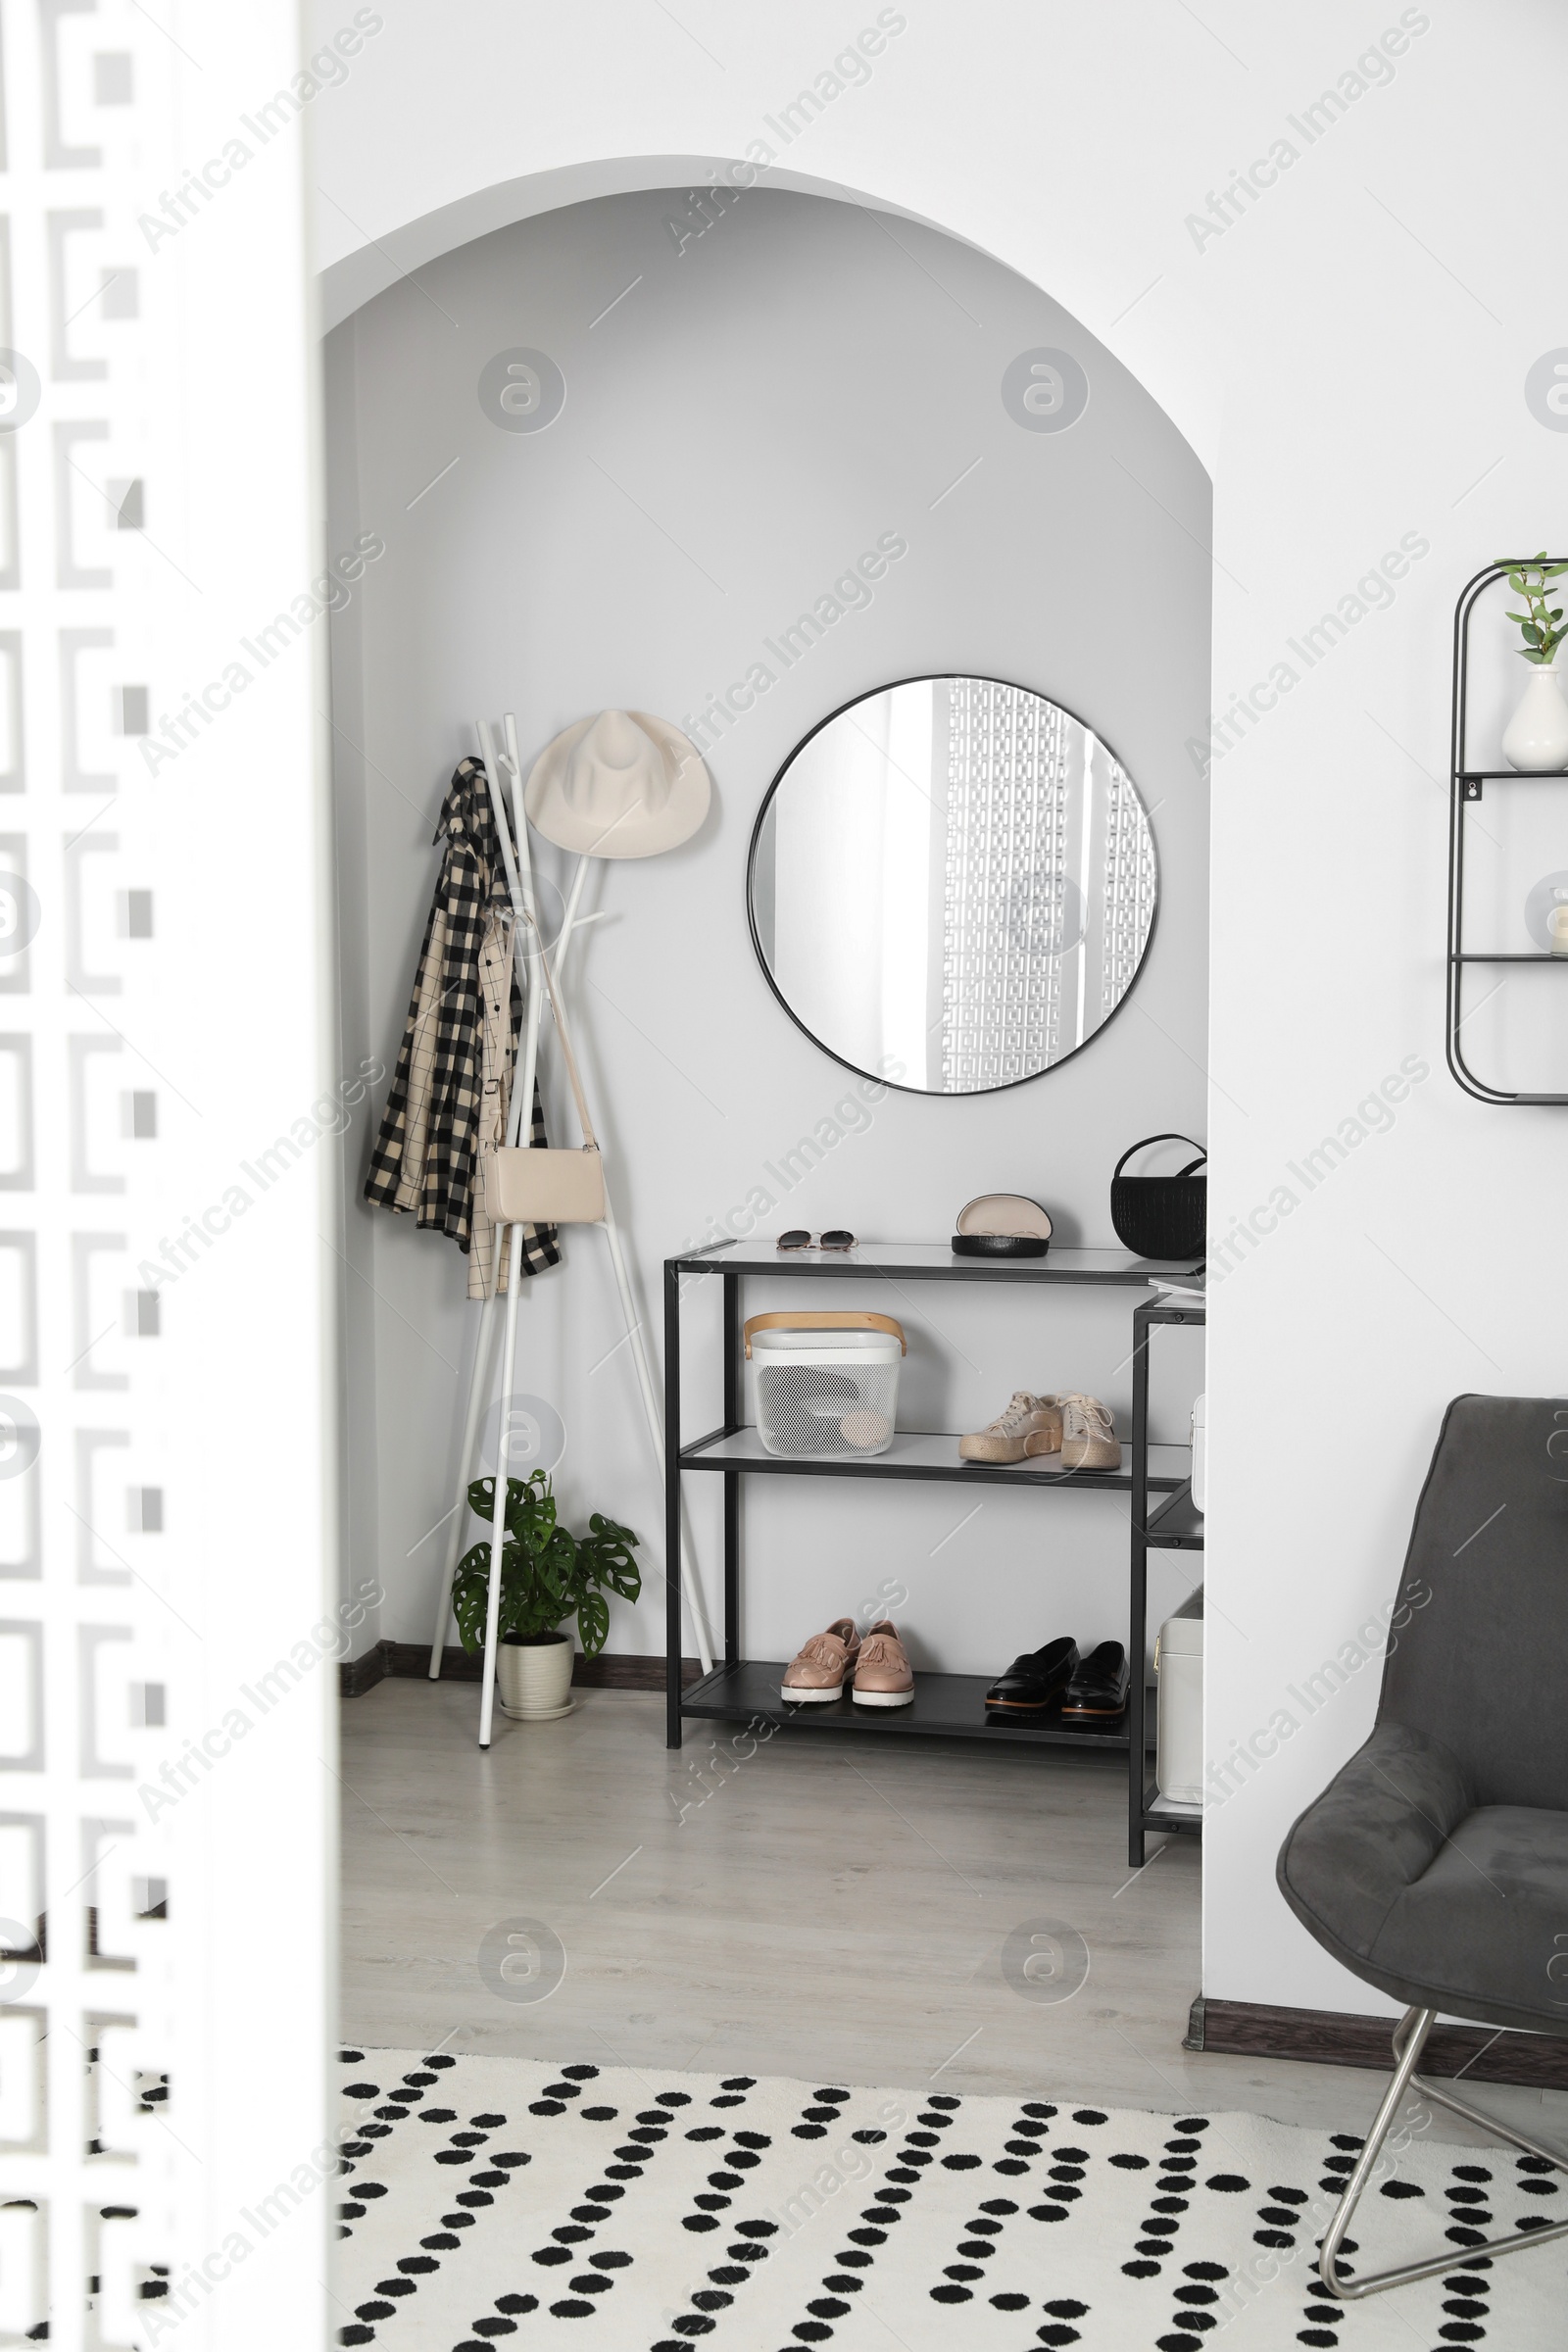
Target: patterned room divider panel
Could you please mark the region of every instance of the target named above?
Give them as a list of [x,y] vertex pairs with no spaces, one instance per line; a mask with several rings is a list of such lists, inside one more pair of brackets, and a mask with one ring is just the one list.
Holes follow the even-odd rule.
[[[285,113],[273,156],[240,122],[298,70],[295,12],[274,0],[144,10],[129,0],[5,0],[0,173],[0,2341],[64,2347],[269,2342],[321,2340],[329,2158],[319,2118],[326,1838],[319,1827],[333,1676],[296,1671],[286,1739],[257,1740],[257,1762],[227,1763],[269,1710],[239,1694],[323,1611],[318,1180],[243,1230],[237,1159],[271,1140],[274,1106],[319,1091],[318,868],[311,647],[269,688],[235,642],[235,613],[270,619],[279,581],[301,590],[310,571],[310,373],[298,129]],[[268,1298],[304,1364],[289,1403],[291,1456],[272,1504],[253,1502],[258,1378],[278,1409]],[[291,1990],[266,2014],[267,1942],[287,1954]],[[292,1520],[296,1541],[262,1604],[243,1605]],[[255,890],[295,894],[293,913],[224,901]],[[303,2168],[270,2227],[257,2201],[293,2171]],[[276,804],[254,825],[243,804],[271,778]],[[261,2097],[263,2160],[249,2157],[252,2097]],[[270,937],[290,969],[262,987]],[[257,184],[230,194],[244,143]],[[255,672],[249,721],[227,715]],[[234,275],[254,287],[250,338]]]

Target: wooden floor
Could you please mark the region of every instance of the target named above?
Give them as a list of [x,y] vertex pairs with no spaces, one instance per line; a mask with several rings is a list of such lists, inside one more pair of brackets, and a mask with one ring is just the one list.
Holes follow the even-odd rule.
[[[392,1679],[342,1707],[343,2033],[355,2043],[504,2052],[640,2067],[785,2075],[813,2081],[1091,2099],[1171,2112],[1231,2107],[1329,2129],[1364,2131],[1379,2093],[1376,2077],[1346,2069],[1185,2053],[1180,2046],[1200,1972],[1199,1848],[1173,1838],[1137,1876],[1125,1866],[1125,1767],[1113,1756],[986,1750],[910,1739],[867,1754],[870,1740],[779,1735],[723,1771],[710,1759],[727,1727],[691,1724],[680,1755],[662,1746],[662,1699],[641,1693],[586,1690],[569,1719],[525,1727],[499,1715],[489,1755],[475,1748],[475,1686]],[[477,1960],[486,1932],[509,1919],[543,1923],[564,1949],[565,1974],[548,1999],[515,2002],[485,1989]],[[1089,1973],[1071,1997],[1046,2002],[1016,1990],[1004,1972],[1004,1939],[1021,1925],[1054,1936],[1046,1964],[1074,1968],[1081,1936]],[[1488,2085],[1477,2096],[1524,2131],[1568,2140],[1568,2095]],[[1470,2137],[1459,2119],[1441,2117],[1439,2137]]]

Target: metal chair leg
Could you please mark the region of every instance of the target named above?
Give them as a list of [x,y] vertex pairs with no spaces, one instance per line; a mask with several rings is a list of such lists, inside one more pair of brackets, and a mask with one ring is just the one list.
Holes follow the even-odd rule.
[[1568,2220],[1535,2230],[1510,2231],[1506,2236],[1471,2246],[1452,2247],[1436,2258],[1356,2278],[1341,2278],[1337,2258],[1356,2206],[1376,2164],[1407,2091],[1415,2087],[1424,2097],[1478,2124],[1513,2145],[1568,2174],[1568,2155],[1541,2145],[1418,2075],[1416,2068],[1437,2015],[1434,2010],[1417,2008],[1406,2011],[1394,2032],[1395,2074],[1331,2224],[1322,2240],[1318,2270],[1325,2292],[1340,2300],[1356,2300],[1396,2285],[1408,2283],[1488,2257],[1503,2256],[1568,2234]]

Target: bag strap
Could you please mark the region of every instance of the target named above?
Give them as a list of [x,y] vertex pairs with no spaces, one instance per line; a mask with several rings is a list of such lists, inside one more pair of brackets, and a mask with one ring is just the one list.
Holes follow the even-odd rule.
[[[498,939],[502,942],[503,963],[499,991],[504,1034],[511,1048],[510,1087],[498,1086],[492,1135],[489,1141],[489,1149],[494,1150],[505,1147],[510,1116],[512,1093],[521,1079],[515,1040],[511,1033],[511,1010],[514,969],[515,924],[500,923],[497,928]],[[502,1060],[502,1076],[506,1077],[507,1053],[504,1047]],[[503,1109],[503,1098],[508,1107]]]
[[902,1326],[897,1320],[879,1312],[844,1310],[779,1310],[753,1316],[746,1321],[743,1330],[745,1356],[751,1358],[753,1334],[760,1331],[784,1330],[873,1329],[898,1338],[904,1353],[907,1354],[907,1342]]
[[[1113,1172],[1113,1182],[1119,1177],[1128,1159],[1148,1145],[1163,1140],[1183,1141],[1196,1145],[1196,1139],[1182,1134],[1169,1132],[1149,1137],[1131,1147],[1123,1154]],[[1207,1160],[1206,1148],[1199,1147],[1199,1157],[1177,1173],[1184,1178]]]
[[543,970],[580,1121],[585,1148],[596,1152],[598,1148],[570,1039],[569,1031],[538,926],[531,910],[524,907],[524,917],[534,932],[536,951]]

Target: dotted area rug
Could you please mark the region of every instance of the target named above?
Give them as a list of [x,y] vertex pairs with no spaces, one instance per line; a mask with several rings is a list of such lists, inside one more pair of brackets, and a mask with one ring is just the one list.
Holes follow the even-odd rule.
[[[1496,2263],[1465,2256],[1486,2232],[1565,2218],[1564,2180],[1536,2158],[1438,2143],[1428,2131],[1399,2140],[1346,2241],[1352,2270],[1453,2250],[1445,2275],[1346,2307],[1316,2291],[1315,2246],[1360,2142],[1234,2113],[1168,2115],[1076,2105],[566,2064],[368,2049],[344,2053],[339,2341],[400,2352],[481,2352],[515,2336],[517,2348],[599,2344],[605,2352],[677,2352],[701,2339],[715,2352],[1031,2352],[1040,2345],[1110,2352],[1198,2352],[1223,2335],[1227,2352],[1344,2346],[1354,2352],[1544,2351],[1566,2340],[1568,2239]],[[1367,2103],[1371,2084],[1347,2076],[1347,2120]]]

